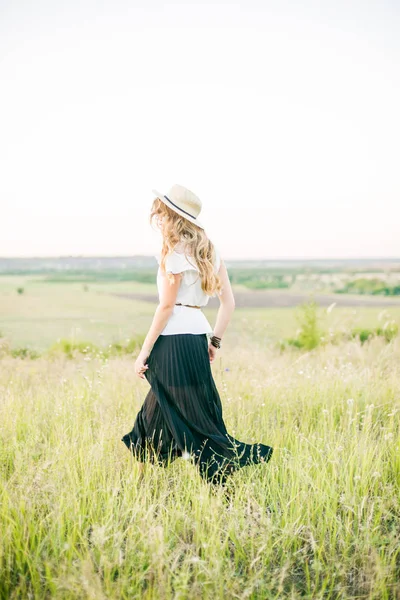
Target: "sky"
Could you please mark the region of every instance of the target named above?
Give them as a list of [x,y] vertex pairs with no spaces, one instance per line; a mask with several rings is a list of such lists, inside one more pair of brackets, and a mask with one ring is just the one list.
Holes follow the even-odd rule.
[[149,217],[154,189],[166,194],[175,182],[192,190],[202,201],[201,219],[207,234],[226,259],[333,258],[400,257],[400,3],[393,0],[277,1],[198,2],[120,1],[0,0],[0,256],[121,256],[157,253],[161,235],[150,226]]

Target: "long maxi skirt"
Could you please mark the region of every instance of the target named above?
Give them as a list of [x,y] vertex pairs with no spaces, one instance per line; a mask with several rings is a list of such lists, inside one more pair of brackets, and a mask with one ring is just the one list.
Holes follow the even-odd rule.
[[199,469],[200,476],[210,483],[225,483],[228,475],[245,465],[269,462],[274,448],[260,443],[250,444],[240,442],[228,434],[223,418],[221,399],[215,384],[209,359],[207,334],[184,334],[159,335],[147,360],[148,367],[145,371],[145,376],[151,386],[137,415],[132,430],[120,439],[139,461],[166,466],[179,457],[190,458]]

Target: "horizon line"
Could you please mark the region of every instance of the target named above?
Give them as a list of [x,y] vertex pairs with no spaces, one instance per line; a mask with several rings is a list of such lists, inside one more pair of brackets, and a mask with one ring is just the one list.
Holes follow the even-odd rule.
[[[336,256],[328,257],[273,257],[232,258],[230,258],[225,256],[222,258],[226,261],[292,261],[317,260],[321,261],[344,260],[387,260],[400,261],[400,256],[354,256],[340,257]],[[128,258],[143,257],[154,258],[155,254],[138,254],[108,255],[98,254],[94,255],[76,254],[70,254],[66,255],[52,255],[42,256],[38,255],[32,256],[28,256],[24,255],[20,256],[0,256],[0,260],[36,259],[51,259],[74,258]]]

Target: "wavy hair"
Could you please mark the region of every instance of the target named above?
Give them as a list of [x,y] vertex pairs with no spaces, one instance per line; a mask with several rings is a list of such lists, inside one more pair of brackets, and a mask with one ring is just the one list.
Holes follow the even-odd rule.
[[212,296],[215,292],[220,293],[222,288],[222,284],[219,276],[214,269],[215,250],[214,245],[208,237],[203,229],[199,227],[170,208],[163,202],[159,198],[155,198],[151,208],[150,219],[150,223],[153,227],[154,220],[162,233],[163,243],[161,254],[160,266],[162,271],[167,277],[171,284],[174,282],[174,274],[166,273],[165,264],[167,256],[172,253],[176,245],[183,245],[183,251],[185,256],[190,263],[192,259],[199,270],[199,275],[201,279],[201,287],[205,294]]

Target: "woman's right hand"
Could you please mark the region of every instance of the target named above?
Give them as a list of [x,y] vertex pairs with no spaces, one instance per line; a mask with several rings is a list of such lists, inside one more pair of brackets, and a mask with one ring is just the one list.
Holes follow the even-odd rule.
[[210,341],[208,345],[208,350],[210,362],[211,363],[213,362],[216,356],[218,350]]

